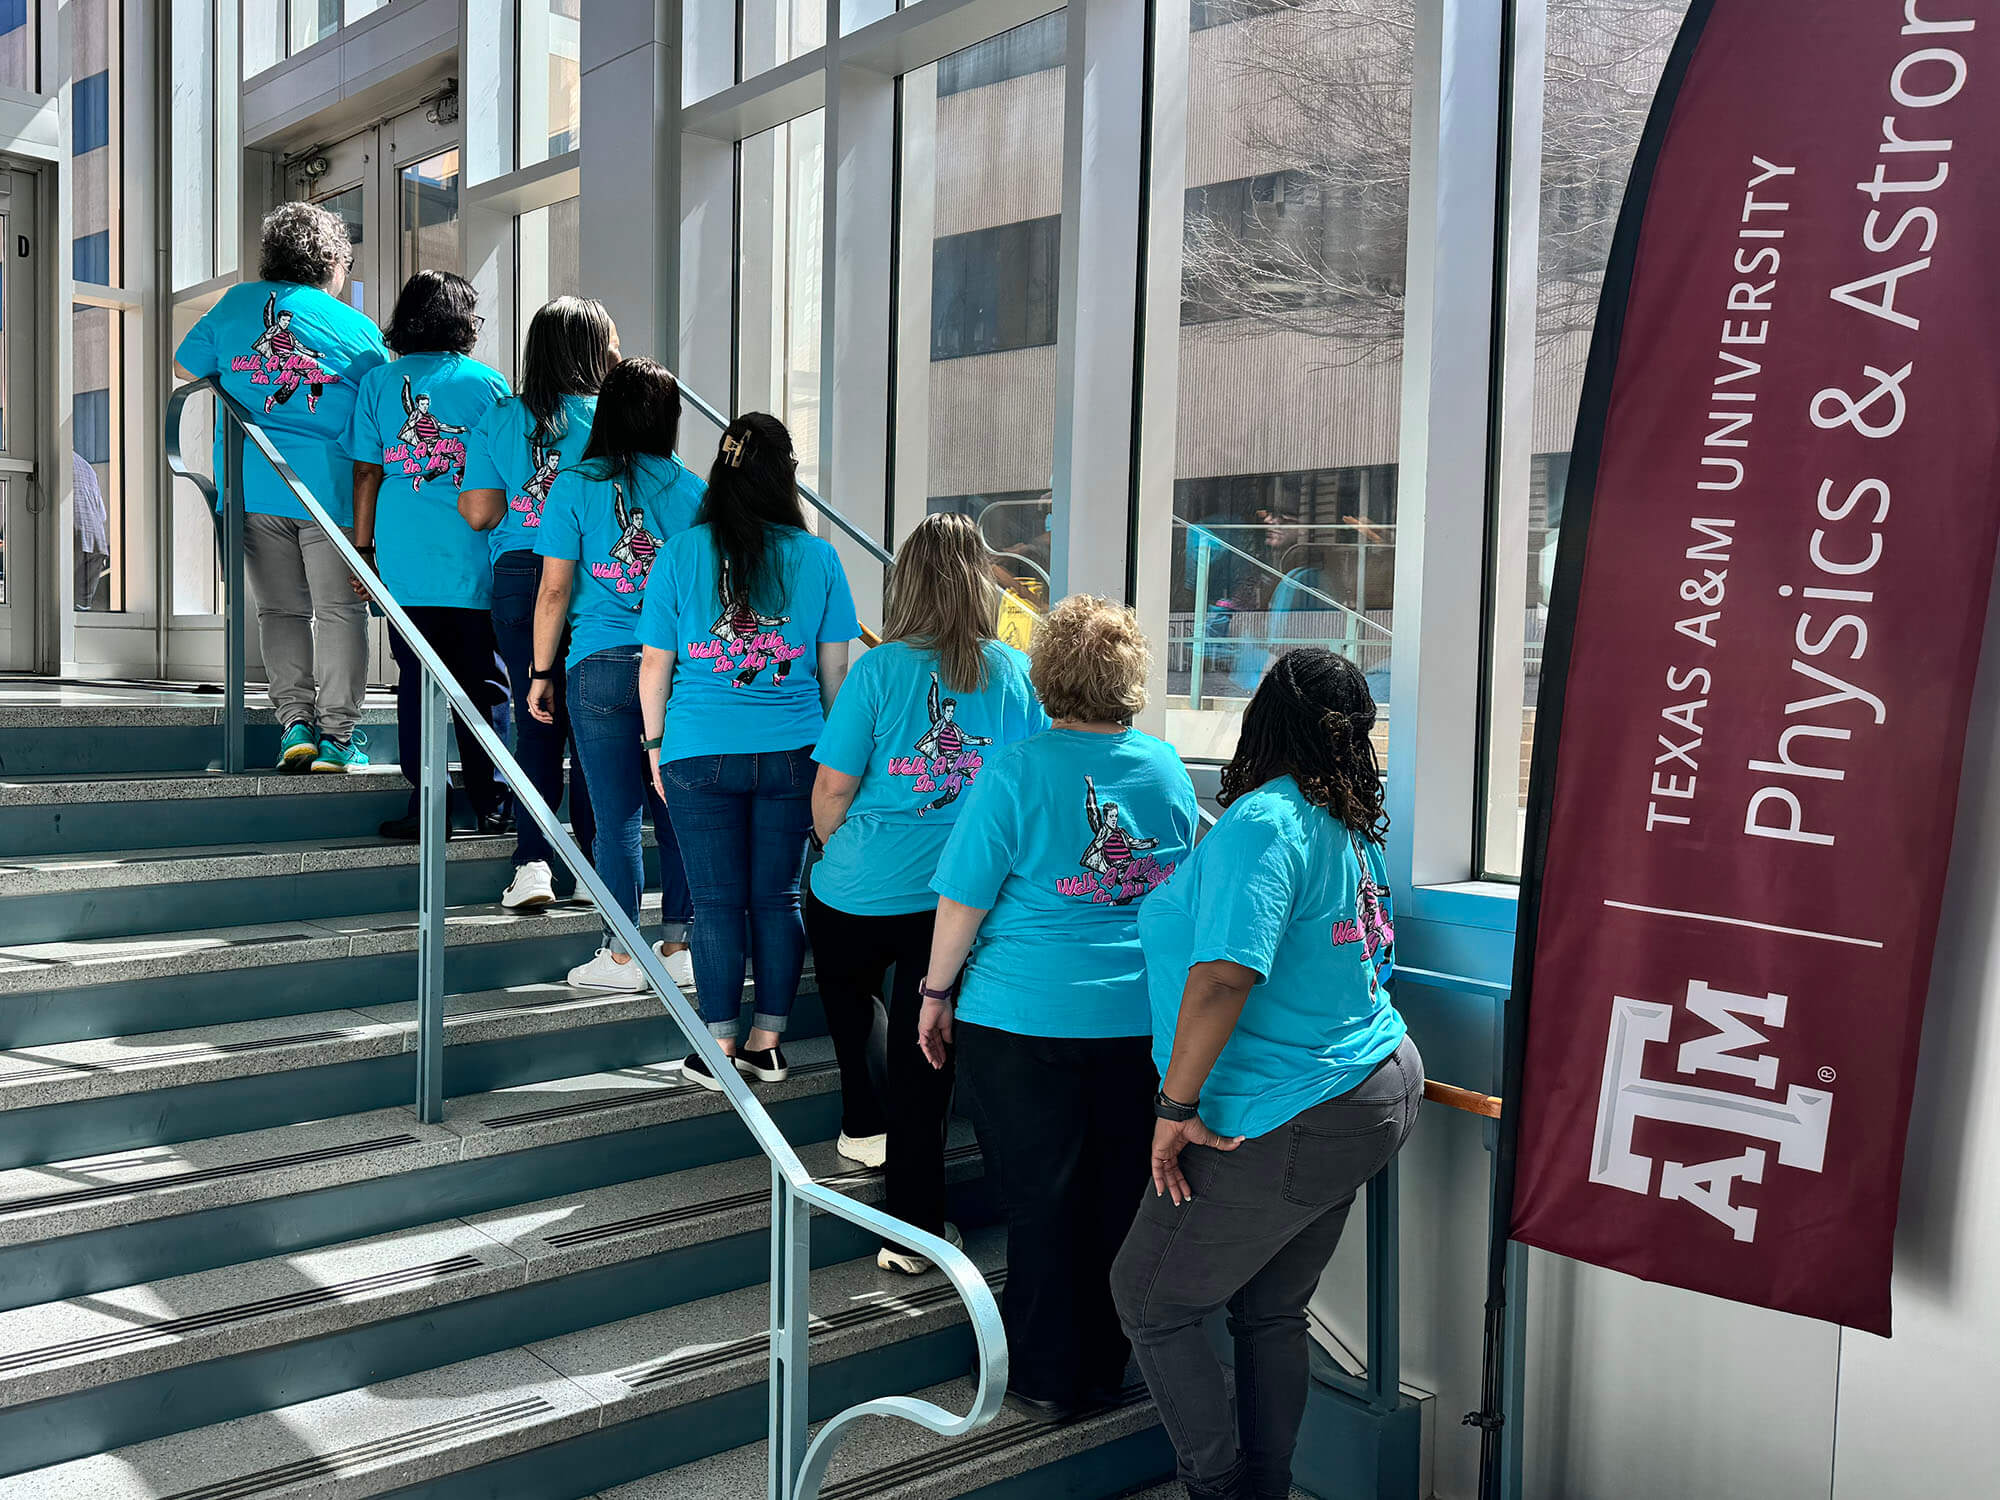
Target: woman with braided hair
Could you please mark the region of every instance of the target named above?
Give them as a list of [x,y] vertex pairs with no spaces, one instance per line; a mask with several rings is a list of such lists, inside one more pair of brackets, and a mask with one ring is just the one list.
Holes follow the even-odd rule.
[[[1224,817],[1139,913],[1153,1015],[1153,1052],[1164,1082],[1155,1101],[1152,1183],[1112,1271],[1113,1300],[1176,1448],[1181,1479],[1195,1500],[1277,1500],[1290,1492],[1290,1464],[1307,1393],[1307,1305],[1336,1246],[1357,1190],[1391,1160],[1411,1131],[1423,1087],[1423,1064],[1386,990],[1393,967],[1393,930],[1382,847],[1388,824],[1370,735],[1377,712],[1361,672],[1348,660],[1316,646],[1289,651],[1276,662],[1247,708],[1236,754],[1220,777]],[[1227,1306],[1240,1406],[1232,1422],[1222,1367],[1203,1330],[1206,1317]]]

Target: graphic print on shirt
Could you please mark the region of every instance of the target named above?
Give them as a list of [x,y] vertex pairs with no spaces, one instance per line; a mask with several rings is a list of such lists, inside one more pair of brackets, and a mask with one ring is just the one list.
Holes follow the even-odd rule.
[[919,815],[948,806],[970,785],[985,762],[973,747],[992,745],[993,737],[970,734],[956,721],[957,698],[942,695],[939,673],[932,672],[927,698],[930,726],[918,741],[912,756],[892,756],[888,768],[889,775],[912,778],[911,792],[919,796],[940,793],[919,810]]
[[759,614],[747,602],[737,600],[730,589],[728,564],[725,559],[720,570],[719,590],[727,603],[709,631],[712,640],[689,643],[689,658],[710,660],[714,673],[734,673],[733,685],[739,688],[753,684],[765,669],[773,669],[770,682],[773,687],[784,683],[795,660],[804,654],[805,646],[790,646],[778,632],[791,618]]
[[522,526],[527,529],[539,529],[543,509],[561,466],[561,453],[559,447],[544,447],[536,437],[530,441],[530,455],[534,471],[521,491],[510,500],[508,508],[522,517]]
[[1081,877],[1062,877],[1057,884],[1061,895],[1088,897],[1095,904],[1126,905],[1146,894],[1170,876],[1176,865],[1163,863],[1144,852],[1158,847],[1159,839],[1142,837],[1124,825],[1120,807],[1115,801],[1099,801],[1092,777],[1086,775],[1085,814],[1093,838],[1078,862],[1091,873]]
[[415,391],[408,376],[403,381],[402,402],[406,416],[395,445],[383,452],[384,467],[394,469],[409,478],[413,493],[427,480],[448,477],[455,486],[463,483],[467,453],[461,436],[468,430],[465,426],[446,423],[433,412],[429,394]]
[[1360,871],[1356,894],[1356,917],[1334,923],[1331,930],[1331,941],[1336,948],[1360,943],[1362,954],[1370,969],[1370,990],[1373,994],[1386,976],[1394,930],[1382,891],[1375,883],[1367,863],[1357,846],[1356,853]]
[[628,502],[623,482],[613,482],[614,518],[619,528],[618,539],[609,550],[608,561],[590,563],[590,575],[621,596],[643,591],[662,542],[647,529],[642,505]]
[[305,343],[294,330],[294,314],[290,309],[278,310],[276,291],[268,297],[263,313],[264,330],[251,344],[252,354],[233,357],[229,366],[233,372],[249,373],[252,384],[272,386],[262,409],[266,414],[289,401],[302,385],[307,389],[307,412],[314,412],[325,387],[341,378],[325,370],[319,362],[326,356]]

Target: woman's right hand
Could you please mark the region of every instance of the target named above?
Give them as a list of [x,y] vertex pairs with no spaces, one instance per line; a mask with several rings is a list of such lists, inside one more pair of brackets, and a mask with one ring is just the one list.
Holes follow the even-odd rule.
[[552,726],[555,722],[554,708],[555,686],[553,679],[537,678],[531,682],[527,699],[529,713],[538,721]]
[[661,753],[659,747],[651,747],[647,749],[652,786],[663,803],[666,798],[661,772]]
[[952,1045],[955,1007],[952,1001],[925,997],[921,1009],[918,1024],[918,1045],[927,1061],[937,1070],[943,1069],[948,1059],[948,1048]]

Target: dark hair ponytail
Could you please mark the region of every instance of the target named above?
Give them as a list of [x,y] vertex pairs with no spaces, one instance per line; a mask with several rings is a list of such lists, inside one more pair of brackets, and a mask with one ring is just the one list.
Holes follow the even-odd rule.
[[533,315],[525,341],[518,394],[535,421],[533,440],[543,446],[563,436],[567,428],[566,396],[598,394],[616,361],[614,323],[601,301],[564,295],[548,302]]
[[579,461],[579,471],[600,479],[629,479],[638,455],[673,456],[682,404],[678,382],[662,364],[643,356],[617,362],[604,378],[589,440]]
[[797,490],[797,463],[789,430],[775,417],[761,412],[737,416],[724,432],[695,524],[709,526],[723,564],[718,574],[719,604],[754,609],[760,603],[775,608],[779,601],[772,597],[773,528],[805,529],[806,523]]
[[1246,709],[1235,755],[1221,773],[1220,803],[1225,806],[1283,774],[1292,776],[1309,802],[1327,811],[1355,834],[1376,845],[1384,842],[1389,821],[1384,810],[1384,791],[1371,737],[1378,710],[1361,672],[1350,660],[1322,647],[1302,647],[1284,653],[1272,667]]

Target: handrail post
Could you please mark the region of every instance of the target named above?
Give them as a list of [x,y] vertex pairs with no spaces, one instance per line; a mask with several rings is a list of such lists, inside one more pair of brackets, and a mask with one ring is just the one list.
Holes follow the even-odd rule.
[[1399,1185],[1397,1163],[1393,1159],[1366,1184],[1367,1291],[1368,1299],[1367,1344],[1367,1385],[1370,1404],[1378,1411],[1394,1411],[1400,1398]]
[[1206,618],[1208,603],[1208,587],[1210,564],[1210,551],[1203,531],[1197,550],[1194,611],[1189,689],[1189,709],[1200,712],[1207,637]]
[[221,495],[225,604],[225,691],[222,762],[225,773],[240,774],[246,770],[245,724],[247,615],[251,607],[245,587],[245,524],[244,467],[245,433],[240,423],[218,403],[216,417],[225,427],[223,490]]
[[424,1123],[439,1123],[443,1116],[443,1056],[444,1052],[446,857],[449,828],[447,743],[450,715],[444,689],[427,668],[416,667],[421,674],[421,766],[419,784],[419,846],[417,1060],[416,1113]]
[[807,1449],[809,1345],[810,1209],[799,1200],[786,1174],[773,1162],[771,1296],[771,1354],[768,1500],[792,1500],[798,1489]]

